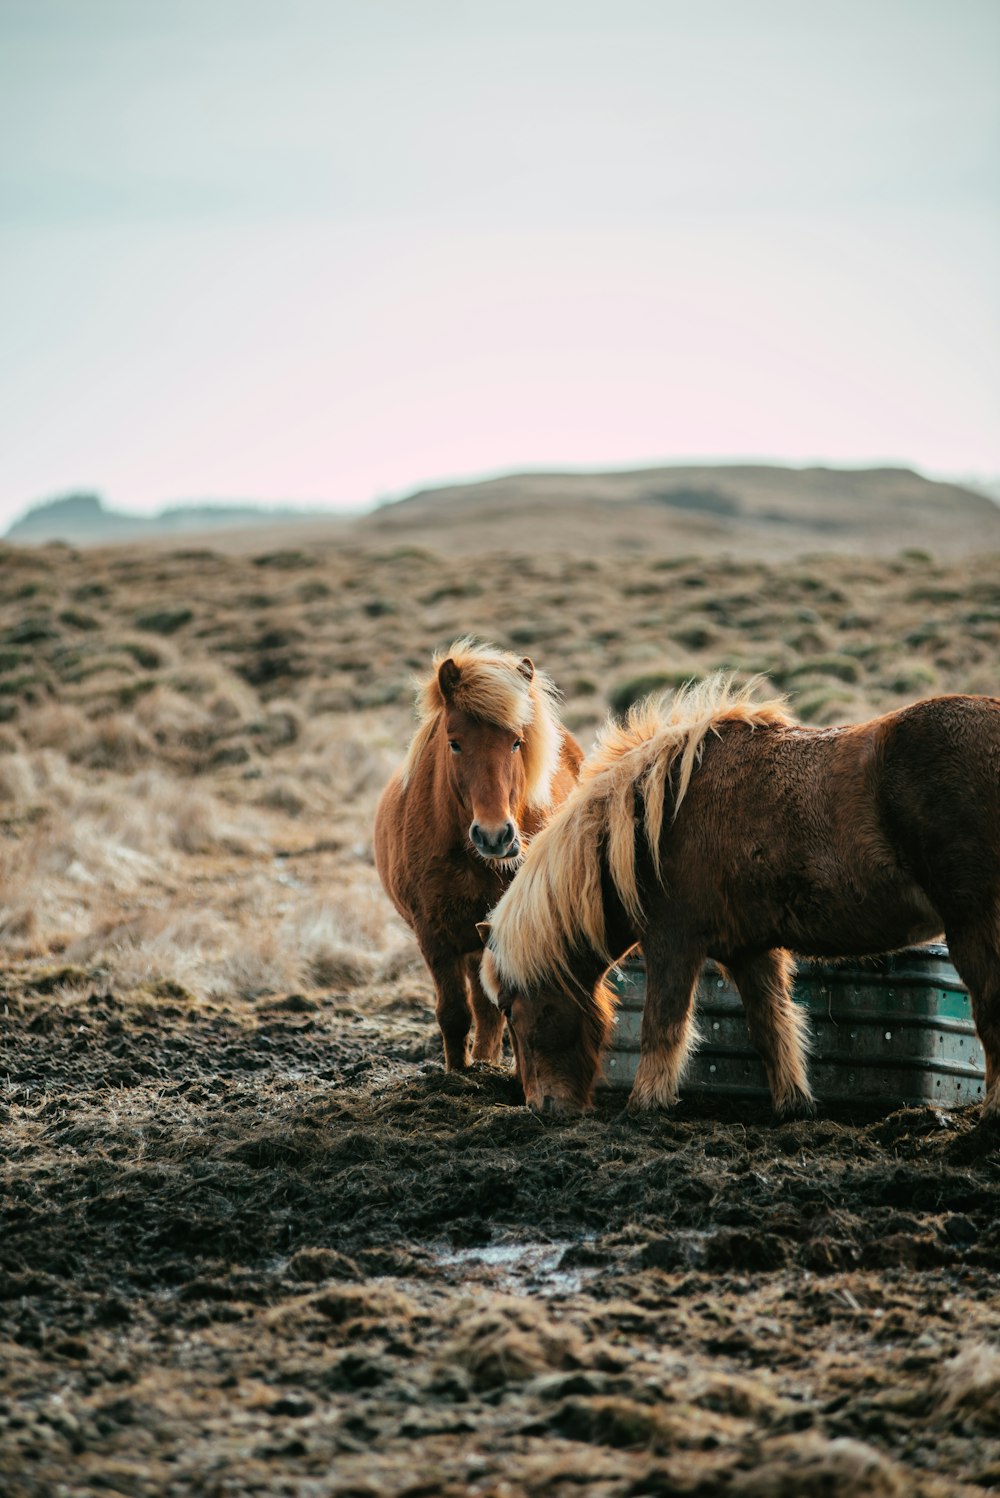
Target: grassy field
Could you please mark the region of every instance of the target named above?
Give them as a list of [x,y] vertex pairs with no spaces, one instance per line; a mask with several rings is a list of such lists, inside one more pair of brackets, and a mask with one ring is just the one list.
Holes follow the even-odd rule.
[[77,552],[61,546],[0,551],[0,1117],[4,1181],[0,1225],[0,1489],[13,1495],[314,1494],[940,1494],[981,1492],[1000,1485],[1000,1153],[972,1110],[904,1109],[777,1127],[755,1106],[684,1102],[674,1117],[635,1124],[610,1100],[582,1123],[542,1123],[519,1106],[507,1071],[443,1074],[429,982],[412,940],[379,890],[370,852],[373,805],[412,732],[412,683],[436,648],[467,632],[535,657],[563,690],[565,720],[586,746],[607,709],[719,667],[766,676],[806,722],[852,721],[935,692],[1000,692],[1000,553],[941,558],[916,524],[899,545],[821,557],[681,556],[671,542],[530,557],[514,524],[503,550],[488,547],[490,531],[433,548],[355,529],[338,540],[256,535],[229,550],[161,545]]

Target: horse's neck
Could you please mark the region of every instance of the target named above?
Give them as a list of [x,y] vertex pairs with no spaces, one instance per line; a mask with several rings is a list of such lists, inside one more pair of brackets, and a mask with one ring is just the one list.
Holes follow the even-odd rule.
[[576,991],[578,997],[588,1006],[600,982],[608,968],[608,963],[605,956],[589,949],[573,965],[571,977],[571,985]]
[[606,947],[604,951],[597,951],[588,941],[581,947],[577,947],[569,964],[569,978],[570,986],[580,999],[589,1005],[599,984],[609,967],[621,959],[640,940],[640,935],[625,917],[624,910],[618,900],[618,909],[610,914],[605,910]]

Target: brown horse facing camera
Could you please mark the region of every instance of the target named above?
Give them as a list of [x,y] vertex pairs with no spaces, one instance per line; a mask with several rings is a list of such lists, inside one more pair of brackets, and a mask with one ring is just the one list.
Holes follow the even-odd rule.
[[523,658],[462,639],[434,658],[434,671],[418,691],[419,726],[402,765],[383,792],[376,813],[374,833],[375,862],[385,891],[415,933],[436,987],[436,1010],[449,1071],[468,1065],[468,1041],[474,1009],[476,1023],[472,1059],[496,1062],[501,1053],[504,1018],[481,991],[478,969],[481,946],[476,927],[509,884],[521,862],[523,847],[575,784],[583,756],[578,744],[556,718],[556,690],[548,677]]
[[829,957],[871,954],[946,935],[953,963],[969,989],[986,1060],[985,1115],[1000,1116],[1000,699],[952,695],[924,701],[863,724],[821,729],[795,725],[780,700],[759,703],[718,676],[660,705],[644,703],[621,725],[609,724],[583,768],[579,789],[532,844],[519,877],[483,927],[482,985],[508,1019],[527,1103],[537,1111],[588,1107],[613,1015],[613,997],[602,975],[636,942],[642,941],[648,974],[640,1062],[628,1106],[639,1110],[672,1105],[693,1036],[692,999],[702,962],[710,956],[729,970],[743,999],[752,1041],[763,1056],[775,1111],[784,1117],[814,1111],[805,1062],[806,1022],[790,996],[791,952]]

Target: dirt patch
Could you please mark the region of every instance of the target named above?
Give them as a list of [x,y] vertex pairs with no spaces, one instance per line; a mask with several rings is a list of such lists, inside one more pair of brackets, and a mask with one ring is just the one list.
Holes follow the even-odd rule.
[[608,1097],[581,1123],[543,1123],[521,1107],[509,1072],[482,1066],[461,1077],[441,1071],[433,1022],[379,990],[302,996],[288,1007],[232,1002],[216,1009],[95,992],[59,999],[46,984],[9,986],[5,1019],[4,1178],[0,1281],[5,1376],[0,1411],[0,1472],[10,1493],[87,1492],[352,1492],[705,1492],[946,1493],[959,1482],[988,1487],[1000,1474],[996,1265],[1000,1257],[1000,1153],[973,1113],[907,1109],[889,1115],[774,1126],[762,1108],[698,1100],[662,1120],[634,1122]]

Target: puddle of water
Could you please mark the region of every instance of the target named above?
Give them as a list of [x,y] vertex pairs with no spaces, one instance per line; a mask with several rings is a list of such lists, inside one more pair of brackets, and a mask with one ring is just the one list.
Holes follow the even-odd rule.
[[459,1249],[440,1249],[433,1252],[433,1258],[444,1268],[486,1271],[492,1285],[496,1288],[519,1293],[529,1292],[546,1296],[574,1294],[598,1272],[597,1266],[560,1267],[566,1251],[590,1239],[571,1239],[548,1242],[503,1242]]

